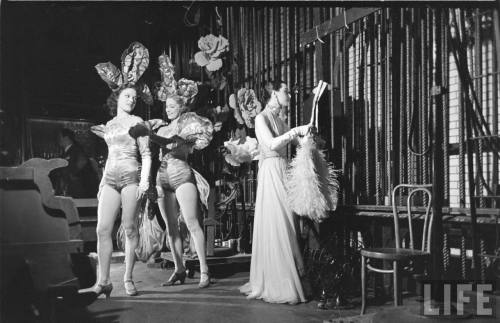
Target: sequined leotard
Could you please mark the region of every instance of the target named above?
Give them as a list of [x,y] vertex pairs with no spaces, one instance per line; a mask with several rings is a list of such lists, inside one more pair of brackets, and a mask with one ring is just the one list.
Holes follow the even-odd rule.
[[[161,165],[157,177],[157,185],[161,186],[162,189],[166,191],[175,191],[180,186],[185,183],[190,183],[197,184],[192,170],[187,161],[187,157],[191,150],[191,146],[184,144],[177,146],[174,144],[170,144],[165,147],[167,148],[162,148],[160,153]],[[168,138],[179,134],[180,130],[178,126],[177,120],[165,127],[159,129],[158,134],[160,136]]]
[[100,186],[100,190],[104,185],[108,185],[119,192],[127,185],[139,183],[140,175],[140,167],[139,156],[143,161],[151,157],[149,146],[149,137],[132,138],[128,132],[129,128],[143,121],[140,117],[130,115],[119,119],[115,117],[106,124],[104,138],[108,147],[108,156],[102,179]]

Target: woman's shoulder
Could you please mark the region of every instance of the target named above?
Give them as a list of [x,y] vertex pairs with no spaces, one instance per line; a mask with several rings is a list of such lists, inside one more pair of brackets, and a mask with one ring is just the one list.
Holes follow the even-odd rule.
[[135,123],[139,123],[144,121],[141,117],[134,115],[129,115],[131,116],[130,120]]
[[116,116],[112,118],[105,123],[105,125],[106,127],[116,122]]

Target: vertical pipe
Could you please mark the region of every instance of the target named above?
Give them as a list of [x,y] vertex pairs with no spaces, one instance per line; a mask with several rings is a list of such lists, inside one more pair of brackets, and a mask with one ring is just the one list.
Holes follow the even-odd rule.
[[[286,37],[285,55],[286,77],[286,81],[289,86],[292,86],[291,81],[291,72],[292,58],[291,60],[292,53],[291,49],[292,37],[290,28],[290,8],[286,7],[284,12],[285,18],[284,27],[284,31],[287,36]],[[290,128],[291,126],[291,112],[289,107],[288,112],[288,124]]]
[[[493,33],[495,35],[494,40],[494,45],[493,52],[496,52],[497,55],[493,55],[492,62],[492,69],[493,73],[492,78],[492,116],[491,120],[492,124],[492,134],[497,135],[499,134],[498,130],[499,96],[499,80],[500,52],[500,21],[499,16],[500,12],[500,8],[493,11],[493,20],[494,24]],[[499,183],[499,160],[497,154],[493,154],[492,175],[492,183]],[[494,199],[492,207],[499,208],[500,206],[498,202],[498,199]],[[496,190],[495,195],[500,195],[500,186],[497,186]]]
[[[241,51],[242,49],[241,56],[243,67],[242,69],[243,75],[240,76],[241,87],[247,87],[248,66],[247,65],[248,58],[247,51],[247,39],[245,38],[241,38],[242,45]],[[246,27],[245,29],[246,15],[245,8],[240,8],[240,35],[246,35]]]
[[296,80],[296,59],[297,55],[296,38],[297,34],[295,28],[296,28],[295,21],[295,8],[292,7],[288,9],[288,29],[290,34],[289,49],[289,78],[288,83],[290,87],[292,99],[289,111],[289,124],[292,128],[295,124],[295,115],[296,97],[293,90],[295,88]]
[[[412,17],[411,28],[412,32],[411,41],[411,53],[416,53],[411,55],[411,62],[412,68],[410,76],[411,80],[411,111],[415,111],[415,109],[419,109],[418,103],[419,97],[419,81],[418,56],[417,52],[418,44],[417,45],[418,40],[417,36],[418,32],[418,9],[412,8]],[[418,157],[412,154],[411,157],[411,183],[418,183],[419,174],[418,169]],[[414,138],[418,138],[417,134]]]
[[299,43],[299,36],[300,32],[299,25],[299,15],[300,13],[299,8],[293,8],[293,18],[294,40],[294,49],[295,47],[294,56],[294,89],[295,87],[294,95],[295,99],[294,110],[294,126],[299,126],[299,110],[298,108],[300,100],[300,82],[301,84],[300,73],[301,64],[300,62],[301,58],[301,54],[300,52],[304,50],[304,48],[300,48]]
[[381,59],[380,40],[380,22],[381,24],[380,10],[375,15],[375,26],[374,30],[375,34],[375,57],[373,64],[375,64],[374,82],[375,84],[375,102],[374,100],[375,112],[374,118],[375,124],[375,133],[376,155],[376,205],[383,205],[383,192],[382,183],[383,179],[382,172],[383,165],[382,164],[382,157],[383,153],[382,151],[381,124],[380,120],[382,116],[380,115],[381,105],[379,102],[379,90],[380,84],[379,80]]
[[[482,58],[480,25],[480,16],[481,14],[479,9],[475,9],[473,12],[474,16],[474,31],[473,64],[472,68],[474,81],[474,85],[480,105],[483,104],[482,85]],[[475,179],[475,184],[476,190],[475,195],[482,196],[482,183],[479,176],[482,176],[483,156],[482,141],[480,138],[477,142],[476,169],[477,175]],[[485,208],[485,198],[480,198],[479,203],[480,207]],[[477,111],[481,111],[481,107],[475,104]]]
[[[477,221],[476,208],[474,196],[475,187],[474,182],[474,166],[473,164],[474,142],[469,138],[473,138],[472,126],[473,110],[472,103],[469,96],[469,87],[464,86],[465,110],[466,138],[467,165],[468,177],[468,186],[471,220],[472,250],[472,266],[473,278],[477,280],[479,278],[478,265],[478,242]],[[465,16],[464,11],[460,11],[460,25],[462,32],[462,37],[465,37]],[[467,56],[462,58],[462,61],[465,65],[468,61]],[[462,55],[467,55],[465,49]]]
[[[419,133],[415,134],[418,139],[421,153],[425,148],[425,121],[424,116],[425,112],[424,81],[425,78],[424,73],[424,68],[425,64],[424,60],[425,52],[425,22],[423,12],[424,8],[418,8],[416,21],[417,23],[416,30],[418,34],[418,38],[416,38],[416,42],[419,49],[417,56],[417,74],[416,91],[417,95],[415,108],[418,110],[419,122]],[[417,178],[416,176],[417,183],[424,183],[425,169],[425,156],[416,156],[417,163],[416,168]]]
[[[406,176],[408,167],[408,160],[405,153],[407,145],[406,140],[406,123],[405,121],[408,117],[405,111],[407,111],[407,85],[408,65],[406,62],[406,57],[408,50],[407,45],[407,40],[405,31],[406,27],[406,9],[402,8],[400,11],[400,23],[399,28],[400,34],[404,36],[399,39],[400,46],[400,58],[399,88],[400,97],[399,102],[399,109],[400,113],[399,124],[399,162],[400,160],[399,169],[399,184],[407,182]],[[399,202],[402,206],[402,195],[399,195]]]
[[266,7],[262,9],[263,14],[262,21],[262,67],[263,65],[262,78],[264,80],[269,80],[269,73],[268,75],[269,67],[268,61],[269,59],[269,36],[268,13],[268,8]]
[[[349,110],[348,99],[348,81],[349,83],[348,74],[348,52],[345,45],[345,30],[341,31],[343,45],[342,46],[341,64],[342,68],[341,78],[341,82],[343,98],[343,112],[345,117],[349,116],[348,108]],[[343,149],[344,153],[343,158],[344,174],[346,174],[345,178],[347,181],[350,174],[350,170],[348,167],[347,160],[349,160],[351,156],[351,153],[348,149],[348,136],[349,135],[345,134],[343,140]],[[346,190],[344,200],[348,204],[353,202],[351,198],[351,194],[350,190]]]
[[[432,46],[427,46],[424,44],[432,44],[432,40],[429,33],[432,27],[430,23],[429,8],[422,8],[422,17],[424,29],[422,47],[424,49],[422,53],[422,67],[423,71],[422,76],[422,103],[421,105],[423,109],[422,124],[422,146],[425,150],[429,142],[429,126],[428,122],[429,120],[430,106],[429,101],[431,94],[429,90],[433,84],[429,82],[429,77],[432,71],[430,70],[429,65],[431,61],[431,57],[428,53],[428,48]],[[423,174],[422,183],[430,183],[429,155],[425,154],[422,158],[423,164]],[[427,202],[428,196],[423,194],[424,200],[424,206]]]
[[[256,79],[256,84],[254,89],[258,95],[259,101],[261,101],[262,93],[261,94],[262,84],[262,77],[261,54],[262,50],[261,43],[261,39],[262,35],[260,21],[261,23],[261,16],[259,13],[259,8],[254,8],[254,15],[255,49],[256,50],[255,57],[255,70],[254,74]],[[265,102],[260,102],[263,104]]]
[[413,76],[412,62],[413,48],[411,38],[411,18],[413,14],[413,9],[406,9],[406,15],[408,20],[405,26],[406,52],[406,71],[407,73],[405,78],[406,80],[406,132],[405,137],[407,145],[406,146],[406,150],[407,156],[406,161],[407,169],[406,176],[407,174],[406,183],[413,184],[413,177],[412,179],[413,169],[412,156],[410,150],[408,149],[409,145],[409,139],[408,135],[410,127],[411,110],[412,98],[412,74]]
[[[471,63],[472,78],[474,85],[475,90],[480,103],[483,103],[482,96],[481,82],[482,74],[480,62],[481,49],[480,28],[479,24],[480,20],[479,17],[480,13],[479,9],[474,9],[471,13],[473,14],[474,28],[474,42],[472,50],[473,56],[471,54],[472,65]],[[475,184],[476,191],[474,194],[481,197],[481,182],[479,178],[482,174],[479,173],[481,169],[482,161],[482,141],[480,138],[476,143],[477,147],[476,164],[476,173],[480,176],[476,176],[475,180]],[[480,199],[479,204],[484,208],[484,199]],[[481,107],[474,104],[476,109],[480,111]]]
[[[336,49],[335,44],[335,33],[329,33],[329,58],[328,62],[330,74],[329,78],[331,86],[330,95],[330,135],[329,133],[330,140],[330,144],[329,148],[332,153],[335,148],[335,125],[336,127],[334,115],[335,93],[336,89],[334,87],[334,77],[335,79],[334,70],[334,66],[336,57],[335,52]],[[334,10],[332,6],[329,10],[330,19],[334,18]]]
[[357,186],[358,194],[360,199],[360,203],[364,203],[364,198],[366,195],[365,181],[366,183],[366,175],[364,172],[364,165],[366,157],[366,149],[364,143],[364,118],[365,120],[364,114],[365,106],[364,108],[365,86],[365,62],[364,58],[365,54],[365,49],[363,43],[364,18],[357,23],[358,33],[358,59],[359,63],[357,64],[358,78],[358,91],[356,108],[357,114],[357,120],[356,124],[357,132],[357,136],[356,145],[359,158],[357,158],[358,180],[359,182]]
[[[357,91],[357,64],[357,60],[358,56],[357,49],[358,48],[357,44],[359,37],[353,43],[352,59],[353,61],[352,75],[353,79],[352,86],[351,113],[351,136],[350,149],[353,154],[352,162],[351,163],[352,171],[351,190],[353,194],[354,203],[359,204],[358,179],[358,158],[356,157],[358,149],[357,148],[357,116]],[[355,28],[355,24],[352,24],[351,29]]]
[[368,86],[367,88],[368,80],[368,52],[366,44],[367,44],[367,32],[371,27],[371,17],[365,19],[365,24],[362,35],[363,35],[362,43],[363,53],[363,80],[364,95],[362,99],[363,104],[364,124],[364,148],[365,154],[364,159],[365,165],[364,169],[365,191],[365,202],[370,204],[370,198],[372,194],[371,187],[371,181],[370,166],[372,162],[370,156],[370,119],[368,95]]
[[[447,237],[443,231],[442,214],[444,186],[443,176],[441,175],[445,172],[443,161],[444,152],[443,149],[443,133],[441,128],[444,113],[443,108],[443,93],[433,93],[434,97],[429,101],[430,125],[431,135],[430,142],[432,148],[430,174],[431,177],[433,197],[432,202],[432,211],[434,215],[431,224],[433,229],[432,234],[431,257],[432,265],[432,280],[442,280],[443,264],[447,266],[446,260],[448,256],[447,243]],[[430,64],[428,70],[430,74],[434,74],[428,86],[442,89],[443,71],[449,67],[439,58],[442,56],[439,35],[441,31],[441,15],[437,15],[436,9],[433,9],[432,16],[430,16],[430,12],[427,13],[427,21],[429,26],[432,25],[428,39],[432,45],[429,57]],[[442,293],[438,287],[433,290],[434,299],[441,299]],[[445,238],[445,243],[443,243],[443,235]],[[436,57],[435,61],[432,57]]]
[[279,65],[280,65],[279,61],[280,49],[280,34],[279,11],[280,7],[273,7],[273,79],[277,81],[280,77],[280,69]]
[[259,42],[259,51],[258,56],[259,54],[260,74],[260,83],[264,82],[266,79],[266,71],[267,67],[266,60],[266,53],[267,33],[266,24],[267,26],[266,15],[266,7],[262,7],[258,9],[258,20]]
[[[305,60],[303,92],[305,94],[309,94],[309,89],[313,75],[310,74],[314,70],[314,65],[312,61],[314,58],[312,51],[314,44],[311,44],[311,47],[305,49]],[[304,31],[311,29],[310,8],[306,7],[304,10]],[[304,117],[302,112],[301,120],[301,124],[305,122]]]
[[385,194],[388,198],[389,202],[394,184],[395,176],[393,176],[394,169],[395,167],[393,155],[394,148],[393,125],[397,119],[393,107],[392,92],[394,89],[391,82],[391,72],[394,67],[393,65],[394,61],[391,50],[394,44],[392,44],[393,38],[392,24],[390,23],[393,19],[397,19],[396,15],[392,16],[392,10],[387,7],[386,12],[385,26],[386,32],[386,52],[385,67],[386,111],[386,135],[387,139],[386,144],[386,177]]
[[[464,139],[465,117],[464,94],[461,90],[458,94],[459,102],[459,193],[460,207],[464,208],[466,204],[465,199],[465,146]],[[463,88],[462,82],[460,78],[458,78],[458,83],[459,89]],[[457,71],[459,67],[455,61]],[[453,14],[453,12],[450,13]]]
[[267,79],[266,75],[267,71],[267,29],[267,7],[262,7],[264,8],[260,8],[260,10],[261,14],[259,15],[261,20],[261,53],[260,58],[261,56],[262,76],[261,75],[262,81],[263,81]]
[[[469,139],[467,141],[468,184],[469,182],[468,189],[470,205],[471,220],[472,242],[472,261],[473,279],[479,279],[478,264],[478,250],[477,237],[478,239],[476,209],[474,195],[475,188],[474,181],[473,149],[473,141]],[[471,120],[472,116],[471,113],[472,107],[472,103],[469,98],[467,98],[466,117],[467,118],[466,125],[466,134],[467,138],[471,138],[473,136]],[[466,91],[466,95],[469,93]]]
[[[303,65],[301,69],[302,74],[301,95],[301,99],[302,99],[300,103],[303,103],[305,96],[307,90],[306,89],[308,85],[308,70],[309,66],[308,61],[308,53],[311,50],[306,46],[303,50],[303,59],[302,63]],[[308,11],[307,8],[301,8],[302,18],[303,16],[303,27],[302,31],[308,30],[308,22],[307,15]],[[299,118],[299,124],[304,124],[304,120],[303,109],[300,109]]]
[[224,25],[225,33],[229,43],[231,45],[229,49],[229,56],[233,58],[233,59],[229,60],[228,61],[228,62],[230,69],[228,81],[228,86],[225,87],[226,91],[228,91],[229,85],[233,76],[231,71],[233,70],[231,68],[233,64],[234,54],[233,55],[234,51],[233,47],[234,47],[233,35],[232,22],[231,7],[226,7],[225,10],[225,19],[226,21]]
[[381,175],[381,187],[382,199],[381,203],[385,205],[386,189],[388,185],[387,181],[388,177],[387,164],[388,160],[387,158],[389,146],[389,134],[387,130],[390,123],[388,116],[388,112],[389,110],[387,97],[388,91],[387,83],[388,77],[387,68],[389,60],[389,56],[387,44],[388,33],[387,22],[387,9],[385,8],[381,10],[379,26],[380,26],[380,43],[379,47],[380,53],[380,58],[379,62],[381,78],[380,80],[381,94],[381,137],[380,135],[381,143],[381,169],[380,167]]
[[252,41],[251,42],[251,77],[252,81],[251,87],[255,92],[258,97],[258,93],[259,94],[258,90],[259,74],[259,70],[257,62],[259,61],[259,44],[258,25],[257,8],[249,8],[248,10],[251,12],[249,26],[250,24],[250,31]]
[[288,64],[287,61],[288,55],[287,55],[289,36],[290,36],[287,29],[287,8],[281,8],[281,31],[282,35],[281,50],[281,77],[284,81],[288,83],[288,73],[287,68]]
[[376,203],[377,187],[378,183],[376,179],[378,175],[378,169],[377,167],[378,163],[377,146],[376,141],[377,125],[376,121],[377,107],[376,103],[377,99],[376,95],[377,91],[376,86],[376,81],[377,76],[376,71],[376,52],[375,45],[376,39],[375,35],[376,21],[376,16],[374,14],[370,16],[370,25],[368,37],[369,37],[370,56],[370,117],[369,121],[370,127],[370,140],[371,153],[370,157],[372,161],[369,172],[371,175],[370,179],[371,193],[370,198],[372,202],[370,203]]
[[[442,205],[449,205],[449,196],[450,192],[449,183],[449,148],[448,150],[449,142],[449,90],[443,97],[443,121],[442,125],[443,131],[443,150],[444,156],[443,160],[444,170],[444,187],[443,198],[445,201]],[[449,65],[450,67],[448,44],[448,35],[447,31],[448,25],[447,21],[448,19],[448,11],[443,9],[439,9],[440,25],[440,32],[438,35],[440,41],[441,51],[441,71],[442,69],[441,83],[444,89],[449,89]],[[436,60],[440,60],[438,56]]]
[[252,12],[251,8],[244,8],[245,14],[245,34],[247,35],[246,40],[246,44],[247,66],[247,73],[246,77],[247,81],[246,84],[249,89],[253,88],[253,80],[254,82],[253,75],[253,39],[252,30],[251,26]]

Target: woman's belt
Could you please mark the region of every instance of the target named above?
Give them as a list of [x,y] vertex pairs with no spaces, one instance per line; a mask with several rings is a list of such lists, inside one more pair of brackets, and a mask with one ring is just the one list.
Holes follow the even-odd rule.
[[265,153],[261,152],[259,157],[261,160],[269,158],[283,158],[285,157],[275,151],[270,151]]

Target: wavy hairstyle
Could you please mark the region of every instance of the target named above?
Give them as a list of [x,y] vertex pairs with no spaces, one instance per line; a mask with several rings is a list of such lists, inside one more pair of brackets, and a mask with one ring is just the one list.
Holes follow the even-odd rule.
[[122,85],[117,89],[112,92],[107,99],[106,104],[109,115],[113,117],[117,115],[117,104],[119,96],[123,90],[131,88],[135,90],[138,96],[139,94],[139,89],[136,84],[128,83]]

